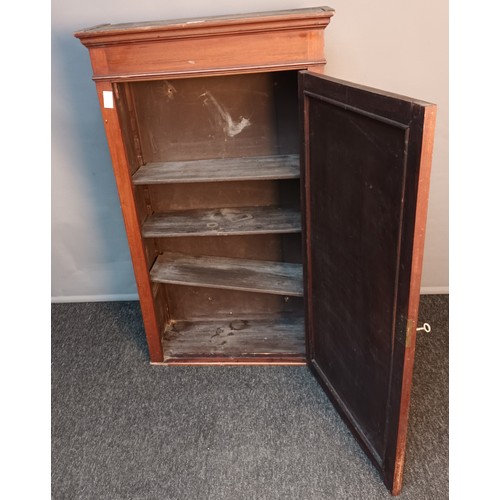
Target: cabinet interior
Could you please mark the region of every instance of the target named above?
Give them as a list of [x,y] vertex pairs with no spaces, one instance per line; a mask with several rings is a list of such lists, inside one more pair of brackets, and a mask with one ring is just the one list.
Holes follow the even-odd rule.
[[226,362],[303,363],[305,359],[304,306],[303,300],[297,71],[278,72],[130,82],[115,84],[121,126],[128,149],[127,154],[153,292],[158,323],[164,326],[163,343],[165,363]]

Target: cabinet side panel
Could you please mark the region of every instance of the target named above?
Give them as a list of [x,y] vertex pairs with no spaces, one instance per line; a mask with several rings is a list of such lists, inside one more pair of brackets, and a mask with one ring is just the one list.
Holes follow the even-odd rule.
[[113,167],[125,224],[138,291],[151,361],[156,362],[163,362],[163,354],[159,324],[156,317],[151,286],[145,252],[142,240],[133,187],[131,182],[125,144],[122,134],[117,110],[113,101],[111,107],[104,107],[103,91],[113,92],[112,85],[107,82],[98,82],[96,86]]
[[[114,94],[116,98],[116,107],[120,123],[121,134],[125,148],[127,160],[128,172],[132,175],[143,165],[142,150],[138,133],[135,105],[129,83],[115,85],[114,90]],[[139,223],[142,224],[151,212],[149,197],[148,186],[134,186],[134,194],[135,206]],[[153,240],[143,240],[148,269],[152,266],[157,254]]]
[[[136,209],[139,222],[141,226],[152,212],[151,209],[149,193],[149,186],[135,186],[134,193],[136,205]],[[146,259],[148,269],[151,269],[152,266],[157,256],[158,256],[157,243],[153,237],[149,239],[143,239],[143,243]]]
[[127,158],[130,175],[133,175],[138,168],[143,165],[142,152],[139,138],[136,111],[130,84],[126,83],[124,84],[116,84],[114,87],[114,95],[116,99],[116,107],[120,123],[120,127]]

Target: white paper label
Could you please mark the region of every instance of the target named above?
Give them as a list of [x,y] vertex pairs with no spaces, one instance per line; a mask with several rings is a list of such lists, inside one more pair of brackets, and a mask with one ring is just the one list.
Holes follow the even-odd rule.
[[112,108],[114,107],[113,100],[113,95],[112,91],[103,91],[103,98],[104,108]]

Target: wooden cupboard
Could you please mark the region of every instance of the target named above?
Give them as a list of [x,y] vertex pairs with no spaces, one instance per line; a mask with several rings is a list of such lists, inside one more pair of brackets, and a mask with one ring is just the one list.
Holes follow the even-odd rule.
[[326,7],[209,18],[94,26],[75,33],[89,51],[121,203],[152,364],[308,364],[394,495],[401,490],[415,339],[435,115],[435,105],[324,76],[324,32],[334,11]]

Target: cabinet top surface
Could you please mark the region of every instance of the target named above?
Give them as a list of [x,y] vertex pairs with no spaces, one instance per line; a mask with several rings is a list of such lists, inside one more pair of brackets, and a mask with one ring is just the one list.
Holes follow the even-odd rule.
[[234,25],[248,24],[259,22],[270,23],[276,21],[291,21],[303,19],[318,18],[329,18],[333,15],[334,11],[331,7],[325,6],[308,8],[251,13],[206,17],[153,21],[137,22],[114,24],[103,24],[83,29],[76,32],[75,37],[82,39],[99,35],[103,36],[108,35],[112,36],[121,33],[135,33],[155,31],[163,31],[176,30],[180,28],[213,27],[224,25]]

